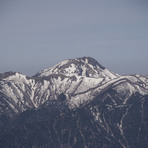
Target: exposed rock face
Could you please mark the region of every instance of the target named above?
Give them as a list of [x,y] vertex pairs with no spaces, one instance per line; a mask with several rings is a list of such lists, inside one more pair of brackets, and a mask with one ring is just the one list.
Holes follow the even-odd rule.
[[148,76],[133,75],[129,76],[121,76],[112,72],[111,72],[102,66],[95,60],[89,57],[84,57],[82,58],[67,60],[56,65],[51,68],[41,71],[31,78],[19,73],[8,72],[0,75],[0,143],[1,147],[22,147],[26,148],[31,147],[39,148],[46,147],[59,148],[59,147],[63,148],[69,147],[73,148],[77,147],[92,148],[98,147],[105,148],[140,148],[138,147],[147,148],[148,146]]

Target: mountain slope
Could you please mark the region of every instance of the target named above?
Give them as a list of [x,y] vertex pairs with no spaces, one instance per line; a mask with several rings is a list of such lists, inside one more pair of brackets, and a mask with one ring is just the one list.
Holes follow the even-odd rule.
[[92,101],[86,105],[73,110],[69,109],[65,101],[61,102],[60,98],[56,101],[50,101],[42,106],[36,110],[28,110],[20,114],[11,124],[1,135],[0,139],[1,139],[0,144],[4,147],[25,147],[23,148],[32,147],[51,147],[55,148],[62,147],[70,147],[74,148],[79,147],[85,147],[92,148],[90,147],[113,148],[137,148],[141,147],[146,148],[148,145],[148,123],[147,119],[148,107],[148,96],[142,96],[139,94],[135,94],[130,97],[126,104],[119,102],[118,97],[121,98],[120,93],[117,98],[115,90],[110,88],[105,92],[97,97]]

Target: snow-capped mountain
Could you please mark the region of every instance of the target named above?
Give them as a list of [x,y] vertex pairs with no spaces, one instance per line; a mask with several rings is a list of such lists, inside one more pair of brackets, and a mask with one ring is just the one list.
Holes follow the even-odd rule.
[[[82,109],[82,112],[88,112],[90,117],[94,122],[92,126],[96,128],[95,135],[100,134],[99,131],[105,136],[101,143],[104,141],[112,146],[117,144],[119,148],[119,146],[124,148],[133,146],[133,144],[128,139],[127,133],[129,129],[128,125],[129,126],[133,126],[129,123],[126,123],[130,113],[135,115],[134,116],[138,115],[138,117],[141,122],[136,126],[136,130],[139,128],[138,136],[136,132],[136,139],[140,136],[143,126],[147,124],[147,121],[145,121],[145,117],[148,115],[146,109],[148,97],[148,76],[135,75],[125,76],[121,76],[108,70],[100,64],[94,59],[90,57],[81,57],[83,58],[71,59],[67,60],[60,63],[50,68],[37,73],[33,77],[29,77],[20,73],[14,72],[9,72],[1,74],[0,75],[0,130],[7,125],[6,123],[12,120],[16,120],[18,116],[20,116],[26,112],[31,109],[38,113],[40,110],[45,109],[50,114],[55,111],[59,110],[65,114],[64,119],[68,111],[73,113],[70,113],[70,120],[73,116],[77,121],[78,115],[77,110]],[[85,141],[87,136],[85,132],[79,133],[82,137],[83,141]],[[83,147],[89,147],[87,142],[83,142]],[[77,136],[75,135],[74,141],[79,141]],[[136,109],[135,107],[137,102],[139,104]],[[57,134],[61,134],[58,130]],[[145,138],[148,138],[146,133]],[[138,112],[136,115],[134,112]],[[134,120],[130,121],[133,123]],[[133,117],[134,119],[137,117]],[[108,142],[113,141],[115,142]]]
[[48,76],[52,74],[62,74],[68,76],[82,76],[94,78],[104,78],[104,77],[109,79],[113,79],[114,78],[118,75],[111,72],[104,67],[100,64],[94,59],[90,57],[81,57],[83,58],[72,59],[64,61],[48,69],[46,69],[36,74],[35,76],[41,77],[46,76]]

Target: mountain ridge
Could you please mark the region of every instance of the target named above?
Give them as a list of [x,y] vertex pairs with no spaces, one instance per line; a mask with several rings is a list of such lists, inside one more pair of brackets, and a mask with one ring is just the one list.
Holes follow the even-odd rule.
[[[108,70],[102,66],[97,69],[100,65],[97,61],[92,58],[88,57],[81,57],[83,58],[72,59],[64,61],[48,69],[42,71],[38,73],[32,77],[29,77],[20,73],[16,72],[7,72],[3,74],[0,75],[1,82],[1,90],[0,92],[8,95],[8,97],[12,97],[14,101],[14,103],[18,97],[18,102],[22,97],[21,105],[24,100],[23,99],[24,97],[30,99],[30,100],[31,101],[27,102],[27,107],[32,106],[28,104],[33,104],[33,108],[34,107],[38,107],[49,99],[49,97],[54,99],[58,97],[61,93],[66,93],[69,98],[72,96],[76,96],[80,93],[79,98],[85,94],[86,93],[86,97],[89,101],[91,97],[88,98],[93,91],[98,91],[98,94],[100,89],[103,89],[111,84],[119,82],[126,81],[131,84],[134,85],[135,89],[141,93],[147,93],[148,85],[148,80],[146,76],[135,75],[131,76],[121,76],[113,73]],[[92,63],[93,64],[86,67],[91,67],[91,72],[87,75],[83,71],[84,67],[83,66],[88,63]],[[70,68],[72,67],[71,64],[75,67],[73,73],[69,73],[69,69],[65,72],[64,69]],[[75,69],[77,69],[77,65],[80,67],[78,72],[75,73]],[[89,75],[93,70],[94,74],[94,75],[89,76]],[[72,101],[74,104],[74,101],[78,99],[77,98]],[[81,75],[79,75],[79,71],[81,71]],[[41,97],[44,97],[44,100],[41,99]],[[93,65],[96,66],[94,69]],[[15,94],[19,95],[17,97]],[[2,86],[5,86],[4,89]],[[146,91],[143,90],[146,88]],[[90,92],[89,95],[87,92]],[[74,62],[72,61],[76,61],[76,63]],[[60,69],[58,72],[58,68]],[[40,102],[38,101],[43,100]],[[76,65],[73,64],[75,63]]]

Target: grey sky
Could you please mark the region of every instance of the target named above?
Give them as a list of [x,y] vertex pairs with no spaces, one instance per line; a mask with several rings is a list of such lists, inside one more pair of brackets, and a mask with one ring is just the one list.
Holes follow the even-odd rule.
[[132,74],[136,73],[148,75],[148,0],[68,0],[0,0],[0,73],[8,71],[18,71],[28,75],[32,75],[45,68],[48,68],[61,61],[66,59],[84,56],[89,56],[93,57],[104,66],[111,70],[120,74]]

